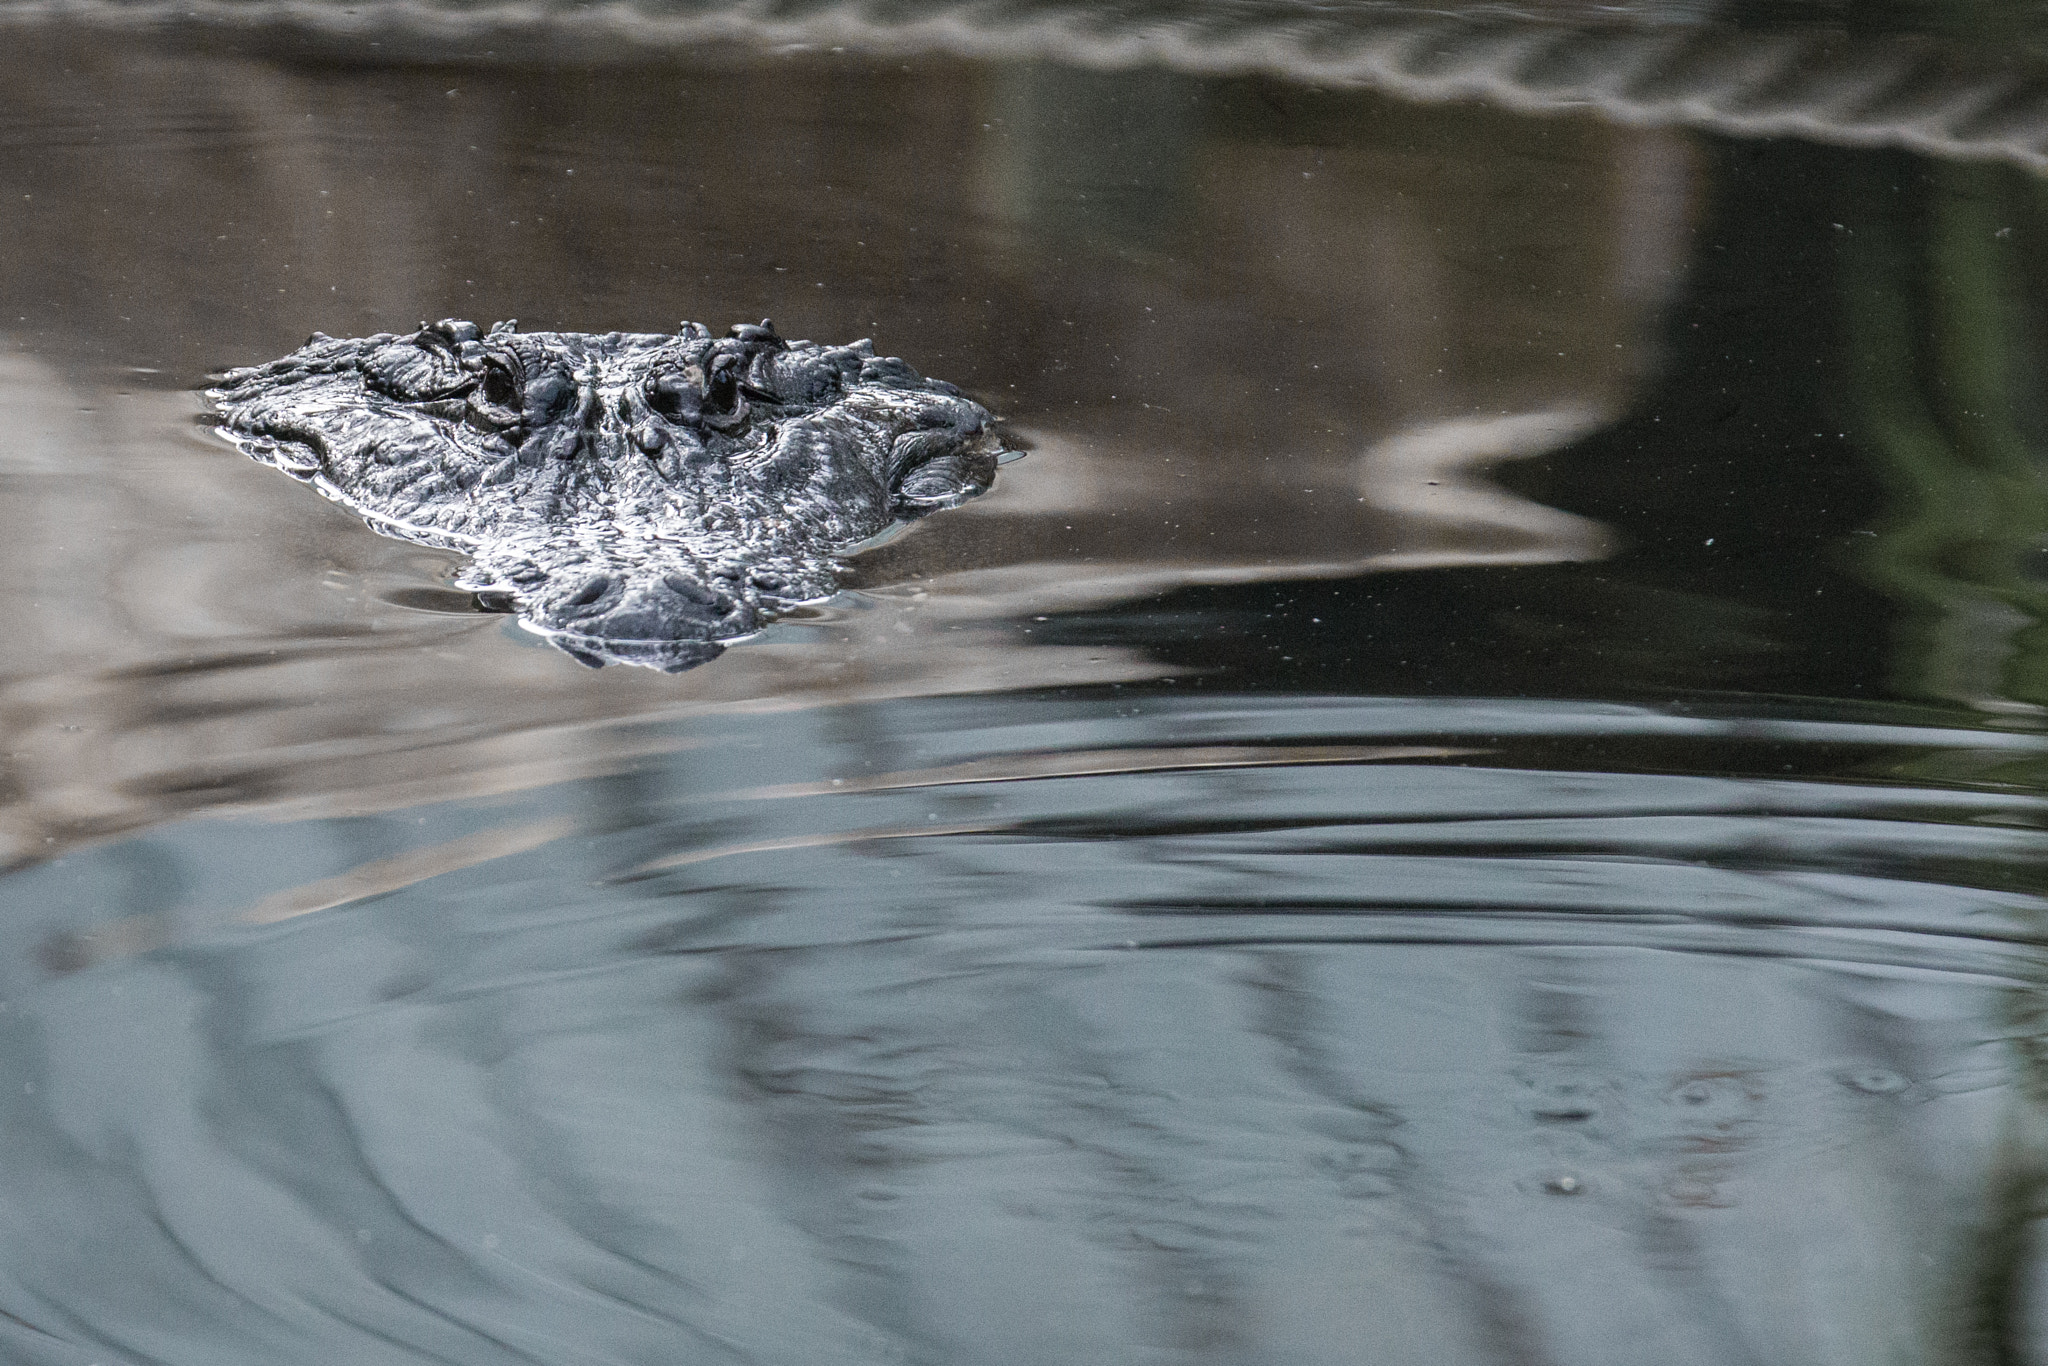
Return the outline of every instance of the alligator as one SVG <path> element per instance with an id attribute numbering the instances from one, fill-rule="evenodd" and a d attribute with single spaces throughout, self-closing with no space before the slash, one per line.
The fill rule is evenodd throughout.
<path id="1" fill-rule="evenodd" d="M 691 322 L 674 334 L 529 332 L 448 318 L 413 332 L 341 340 L 317 333 L 291 356 L 218 376 L 208 393 L 222 435 L 250 456 L 309 483 L 389 536 L 469 555 L 455 582 L 483 609 L 518 613 L 522 624 L 592 667 L 624 662 L 675 672 L 707 662 L 790 607 L 836 591 L 836 556 L 908 520 L 982 494 L 1007 451 L 986 408 L 862 340 L 845 346 L 783 340 L 770 322 L 734 325 L 723 338 Z"/>

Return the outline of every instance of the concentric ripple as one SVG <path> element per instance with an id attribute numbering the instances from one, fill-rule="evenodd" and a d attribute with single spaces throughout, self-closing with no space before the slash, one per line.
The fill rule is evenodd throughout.
<path id="1" fill-rule="evenodd" d="M 1489 700 L 1120 696 L 911 701 L 612 727 L 619 771 L 533 791 L 354 819 L 177 823 L 0 879 L 6 1164 L 0 1164 L 0 1339 L 12 1361 L 767 1362 L 1496 1361 L 1504 1333 L 1545 1360 L 1598 1361 L 1625 1332 L 1633 1359 L 1876 1361 L 1902 1341 L 1939 1351 L 2006 1323 L 2032 1261 L 1984 1259 L 1985 1228 L 2024 1229 L 2041 1086 L 2043 737 L 1926 712 L 1748 703 L 1739 713 Z"/>

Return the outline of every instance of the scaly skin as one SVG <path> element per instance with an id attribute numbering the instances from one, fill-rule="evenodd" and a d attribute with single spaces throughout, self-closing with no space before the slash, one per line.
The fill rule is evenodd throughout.
<path id="1" fill-rule="evenodd" d="M 846 347 L 782 341 L 768 323 L 736 326 L 722 339 L 691 323 L 672 335 L 532 333 L 445 319 L 412 335 L 340 340 L 318 334 L 287 358 L 223 375 L 207 395 L 220 413 L 222 434 L 250 456 L 309 482 L 386 534 L 471 555 L 457 582 L 591 665 L 626 661 L 676 672 L 717 656 L 726 641 L 756 631 L 780 609 L 834 592 L 833 555 L 910 518 L 985 492 L 1003 449 L 986 409 L 862 341 Z"/>

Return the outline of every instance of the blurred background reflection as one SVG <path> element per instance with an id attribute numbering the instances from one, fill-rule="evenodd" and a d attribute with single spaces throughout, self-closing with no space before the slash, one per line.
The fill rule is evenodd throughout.
<path id="1" fill-rule="evenodd" d="M 2048 385 L 2048 36 L 2026 6 L 1649 4 L 1420 11 L 1386 6 L 369 4 L 95 0 L 0 13 L 0 958 L 0 1357 L 37 1366 L 323 1363 L 2048 1362 L 2043 1262 L 2048 763 Z M 988 496 L 850 560 L 849 587 L 686 676 L 580 668 L 451 587 L 454 557 L 385 539 L 213 437 L 195 390 L 216 369 L 446 315 L 591 332 L 773 317 L 785 335 L 875 342 L 988 401 L 1034 446 Z"/>

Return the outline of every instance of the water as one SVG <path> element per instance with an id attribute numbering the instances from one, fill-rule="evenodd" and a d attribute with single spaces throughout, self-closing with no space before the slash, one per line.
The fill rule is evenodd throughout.
<path id="1" fill-rule="evenodd" d="M 1846 31 L 1706 7 L 1484 16 L 1383 61 L 1396 10 L 1338 12 L 1344 42 L 1282 11 L 974 11 L 266 9 L 215 3 L 182 20 L 126 3 L 14 17 L 0 61 L 0 612 L 0 1360 L 43 1366 L 473 1363 L 2047 1362 L 2048 979 L 2044 209 L 2030 94 L 2038 34 L 2021 11 L 1872 12 Z M 791 335 L 864 336 L 989 401 L 1035 448 L 983 498 L 848 561 L 849 589 L 687 675 L 581 668 L 450 587 L 457 558 L 389 540 L 213 437 L 195 392 L 210 371 L 284 354 L 314 329 L 356 335 L 450 315 L 550 329 L 664 329 L 767 315 Z M 1887 92 L 1820 101 L 1853 67 Z"/>

